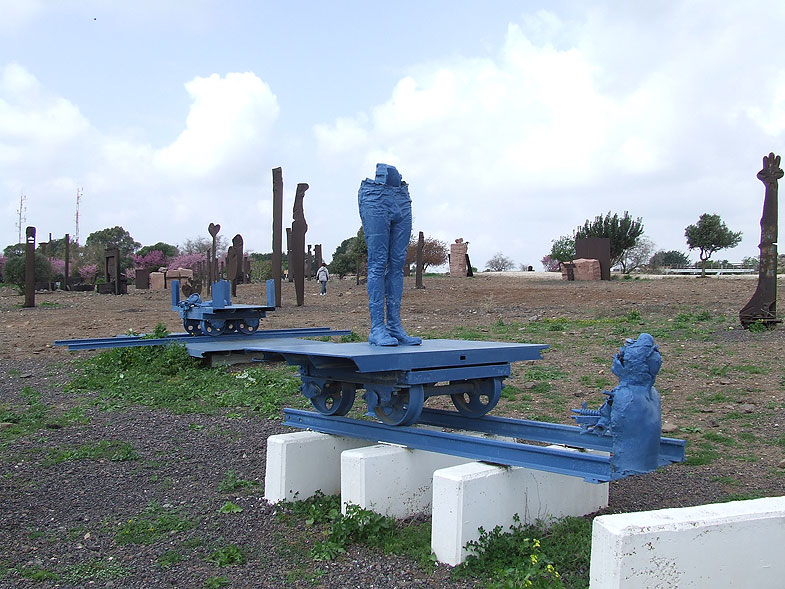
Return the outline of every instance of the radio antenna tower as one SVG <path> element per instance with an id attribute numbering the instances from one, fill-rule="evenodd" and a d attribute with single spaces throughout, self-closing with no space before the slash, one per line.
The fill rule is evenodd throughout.
<path id="1" fill-rule="evenodd" d="M 25 212 L 26 214 L 26 197 L 23 192 L 20 192 L 20 202 L 19 207 L 17 211 L 17 215 L 18 243 L 23 243 L 22 236 L 23 236 L 24 226 L 26 219 Z"/>
<path id="2" fill-rule="evenodd" d="M 78 247 L 79 243 L 79 213 L 80 203 L 83 193 L 83 188 L 78 188 L 76 194 L 76 202 L 75 225 L 75 243 Z"/>

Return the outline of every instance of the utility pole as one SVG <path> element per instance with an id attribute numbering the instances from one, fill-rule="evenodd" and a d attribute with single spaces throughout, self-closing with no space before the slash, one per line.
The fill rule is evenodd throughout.
<path id="1" fill-rule="evenodd" d="M 22 239 L 24 224 L 26 220 L 26 197 L 23 192 L 20 192 L 20 202 L 19 207 L 17 211 L 17 222 L 16 226 L 18 230 L 18 242 L 19 244 L 23 243 Z"/>
<path id="2" fill-rule="evenodd" d="M 83 188 L 78 188 L 76 194 L 76 202 L 75 225 L 75 243 L 78 247 L 79 243 L 79 214 L 80 202 L 83 195 Z"/>

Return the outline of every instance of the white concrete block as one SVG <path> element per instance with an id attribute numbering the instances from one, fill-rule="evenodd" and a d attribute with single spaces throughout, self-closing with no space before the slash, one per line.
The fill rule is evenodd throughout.
<path id="1" fill-rule="evenodd" d="M 270 436 L 267 441 L 265 484 L 265 499 L 272 503 L 293 499 L 303 500 L 313 495 L 318 490 L 327 495 L 340 493 L 340 456 L 343 451 L 367 445 L 369 441 L 308 431 L 299 431 L 290 433 Z"/>
<path id="2" fill-rule="evenodd" d="M 345 514 L 347 502 L 398 519 L 429 511 L 431 506 L 433 474 L 436 470 L 469 462 L 469 459 L 385 444 L 345 451 L 341 456 L 341 498 L 342 508 Z"/>
<path id="3" fill-rule="evenodd" d="M 785 496 L 694 507 L 601 516 L 594 519 L 590 573 L 590 588 L 595 589 L 678 587 L 683 588 L 712 588 L 735 587 L 766 588 L 785 587 Z"/>
<path id="4" fill-rule="evenodd" d="M 465 549 L 466 542 L 479 539 L 479 527 L 490 530 L 499 525 L 505 528 L 514 523 L 513 517 L 516 513 L 524 524 L 543 518 L 584 515 L 606 507 L 608 503 L 608 484 L 586 483 L 582 478 L 518 467 L 507 468 L 476 462 L 435 471 L 433 481 L 432 549 L 439 561 L 454 566 L 464 561 L 468 553 Z"/>

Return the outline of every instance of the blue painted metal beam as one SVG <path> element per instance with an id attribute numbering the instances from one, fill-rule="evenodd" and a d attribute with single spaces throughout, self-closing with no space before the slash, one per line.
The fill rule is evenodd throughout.
<path id="1" fill-rule="evenodd" d="M 540 344 L 525 344 L 479 341 L 434 339 L 423 341 L 421 345 L 385 347 L 370 345 L 366 342 L 339 343 L 299 340 L 294 339 L 284 342 L 266 343 L 262 342 L 248 350 L 275 352 L 294 364 L 301 364 L 301 359 L 306 358 L 316 368 L 333 366 L 337 361 L 351 361 L 360 373 L 429 370 L 441 368 L 501 364 L 517 361 L 542 359 L 541 352 L 549 346 Z"/>
<path id="2" fill-rule="evenodd" d="M 605 482 L 623 477 L 612 472 L 610 456 L 490 439 L 407 426 L 390 426 L 376 422 L 358 420 L 340 417 L 329 417 L 313 412 L 285 408 L 285 424 L 294 427 L 379 442 L 380 441 L 398 444 L 413 448 L 505 465 L 518 466 L 573 476 L 578 476 L 589 482 Z"/>
<path id="3" fill-rule="evenodd" d="M 167 345 L 174 342 L 189 344 L 194 343 L 208 343 L 217 344 L 224 341 L 231 347 L 238 349 L 237 341 L 247 342 L 251 344 L 257 341 L 272 338 L 285 338 L 339 336 L 348 335 L 350 330 L 333 330 L 328 327 L 314 327 L 312 328 L 300 328 L 265 330 L 261 330 L 251 335 L 237 334 L 226 334 L 218 338 L 210 336 L 196 336 L 185 333 L 175 333 L 163 338 L 146 338 L 142 336 L 135 336 L 119 335 L 114 337 L 61 340 L 54 341 L 54 345 L 61 346 L 67 346 L 69 351 L 110 348 Z"/>
<path id="4" fill-rule="evenodd" d="M 611 436 L 598 436 L 586 433 L 580 427 L 553 423 L 488 416 L 480 418 L 468 418 L 454 412 L 425 408 L 422 412 L 417 424 L 462 430 L 473 431 L 533 441 L 608 452 L 612 451 L 613 441 Z M 684 460 L 686 441 L 662 436 L 660 443 L 659 454 L 660 467 Z"/>

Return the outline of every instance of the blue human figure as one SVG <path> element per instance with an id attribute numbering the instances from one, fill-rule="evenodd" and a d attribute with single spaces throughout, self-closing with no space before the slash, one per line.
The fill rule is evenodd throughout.
<path id="1" fill-rule="evenodd" d="M 369 343 L 378 346 L 417 345 L 421 343 L 421 338 L 408 336 L 402 327 L 400 317 L 403 288 L 403 268 L 411 233 L 412 222 L 411 201 L 407 185 L 395 167 L 380 163 L 376 167 L 375 179 L 362 180 L 358 195 L 359 208 L 368 252 L 368 274 L 367 287 L 371 320 Z"/>

